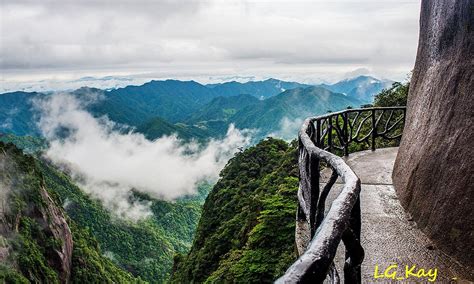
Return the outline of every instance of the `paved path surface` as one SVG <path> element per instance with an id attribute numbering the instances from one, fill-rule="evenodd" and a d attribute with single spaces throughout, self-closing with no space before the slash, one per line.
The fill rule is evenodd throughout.
<path id="1" fill-rule="evenodd" d="M 433 283 L 427 281 L 435 276 L 429 276 L 418 278 L 414 276 L 406 278 L 406 265 L 410 268 L 416 265 L 412 272 L 417 273 L 420 269 L 424 269 L 426 274 L 430 268 L 432 274 L 437 268 L 436 283 L 462 282 L 470 283 L 466 280 L 474 281 L 474 271 L 462 266 L 441 251 L 417 228 L 416 224 L 405 212 L 400 204 L 392 184 L 391 174 L 398 148 L 387 148 L 374 151 L 365 151 L 352 154 L 347 158 L 347 162 L 359 177 L 362 184 L 361 200 L 362 218 L 362 232 L 361 241 L 366 253 L 362 268 L 363 283 L 387 283 L 392 282 L 415 283 Z M 392 276 L 394 271 L 399 279 L 383 278 L 374 279 L 375 266 L 378 266 L 378 274 L 383 274 L 386 268 L 395 264 L 399 265 L 389 271 Z M 341 274 L 344 260 L 344 249 L 341 245 L 335 260 Z M 336 197 L 341 188 L 341 184 L 335 184 L 332 194 L 327 198 L 331 201 Z M 330 172 L 322 172 L 323 182 Z"/>

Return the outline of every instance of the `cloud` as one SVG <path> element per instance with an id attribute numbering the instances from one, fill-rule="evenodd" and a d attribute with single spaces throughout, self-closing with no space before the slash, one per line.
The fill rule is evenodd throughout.
<path id="1" fill-rule="evenodd" d="M 41 73 L 44 78 L 55 78 L 68 74 L 72 76 L 99 76 L 124 74 L 154 73 L 157 77 L 195 78 L 202 76 L 224 76 L 231 75 L 289 77 L 333 80 L 355 68 L 368 68 L 380 77 L 401 78 L 413 67 L 417 47 L 420 0 L 390 1 L 357 0 L 321 1 L 163 1 L 140 0 L 134 1 L 87 0 L 80 1 L 56 0 L 34 1 L 18 0 L 1 1 L 2 16 L 1 27 L 1 65 L 6 79 L 20 79 Z"/>
<path id="2" fill-rule="evenodd" d="M 69 94 L 55 94 L 34 103 L 41 113 L 39 126 L 43 134 L 50 142 L 50 146 L 45 155 L 54 163 L 68 170 L 76 182 L 88 193 L 102 201 L 105 206 L 120 216 L 132 219 L 146 217 L 149 213 L 149 204 L 135 201 L 131 196 L 131 189 L 148 194 L 155 198 L 172 200 L 181 196 L 195 193 L 196 185 L 204 180 L 216 180 L 220 171 L 239 148 L 247 145 L 250 139 L 246 132 L 230 126 L 226 136 L 221 140 L 212 140 L 203 146 L 193 142 L 185 144 L 175 136 L 166 136 L 150 142 L 141 134 L 116 130 L 118 126 L 105 117 L 97 119 L 83 109 L 89 102 L 81 101 Z"/>
<path id="3" fill-rule="evenodd" d="M 290 141 L 297 138 L 298 136 L 298 132 L 301 127 L 303 123 L 303 119 L 299 118 L 291 119 L 287 117 L 283 117 L 285 118 L 282 118 L 279 124 L 280 128 L 276 131 L 269 134 L 268 136 L 279 138 L 288 141 Z"/>
<path id="4" fill-rule="evenodd" d="M 351 71 L 344 74 L 344 76 L 348 78 L 352 78 L 363 75 L 371 75 L 371 71 L 367 68 L 358 68 L 356 69 Z"/>

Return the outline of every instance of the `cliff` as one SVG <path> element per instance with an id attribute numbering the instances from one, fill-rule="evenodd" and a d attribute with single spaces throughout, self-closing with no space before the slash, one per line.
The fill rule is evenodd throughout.
<path id="1" fill-rule="evenodd" d="M 469 0 L 445 0 L 439 1 L 423 0 L 421 6 L 420 35 L 417 56 L 408 98 L 406 124 L 393 174 L 394 184 L 402 204 L 411 214 L 418 225 L 439 247 L 465 264 L 474 264 L 474 250 L 465 248 L 474 248 L 474 216 L 473 212 L 474 196 L 474 172 L 472 164 L 474 157 L 474 111 L 474 102 L 473 98 L 474 80 L 473 72 L 474 68 L 474 2 Z"/>
<path id="2" fill-rule="evenodd" d="M 69 217 L 63 209 L 55 193 L 48 187 L 38 161 L 34 157 L 24 154 L 12 144 L 5 144 L 0 141 L 0 283 L 108 283 L 139 282 L 140 280 L 121 270 L 101 254 L 96 240 L 83 228 L 78 227 Z M 54 174 L 54 169 L 49 170 Z"/>
<path id="3" fill-rule="evenodd" d="M 36 176 L 32 167 L 33 159 L 22 155 L 20 150 L 13 147 L 1 147 L 0 160 L 2 174 L 0 181 L 3 193 L 2 200 L 3 204 L 2 217 L 2 236 L 7 240 L 12 240 L 19 234 L 23 242 L 20 251 L 19 265 L 36 262 L 33 255 L 43 248 L 45 253 L 39 257 L 37 265 L 22 266 L 23 273 L 28 279 L 36 281 L 59 281 L 63 283 L 68 283 L 70 278 L 73 246 L 72 234 L 62 210 L 54 202 L 49 195 L 40 176 Z M 5 248 L 9 255 L 8 244 Z M 15 159 L 18 155 L 21 159 Z"/>
<path id="4" fill-rule="evenodd" d="M 43 224 L 45 234 L 50 235 L 53 240 L 58 243 L 49 253 L 49 261 L 54 268 L 59 272 L 59 276 L 60 282 L 65 283 L 69 282 L 71 273 L 71 269 L 73 245 L 72 234 L 62 210 L 62 209 L 57 206 L 49 195 L 44 186 L 41 186 L 39 190 L 41 198 L 41 204 L 43 204 L 39 211 L 39 215 L 35 216 L 35 219 L 41 224 Z"/>

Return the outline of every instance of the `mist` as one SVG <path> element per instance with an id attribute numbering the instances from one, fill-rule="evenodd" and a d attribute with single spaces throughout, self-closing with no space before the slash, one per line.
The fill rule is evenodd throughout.
<path id="1" fill-rule="evenodd" d="M 297 138 L 298 136 L 298 132 L 302 125 L 304 120 L 300 118 L 291 119 L 285 116 L 280 120 L 279 125 L 279 129 L 267 135 L 269 136 L 282 139 L 288 142 L 293 140 Z"/>
<path id="2" fill-rule="evenodd" d="M 153 141 L 148 140 L 141 134 L 126 130 L 105 117 L 96 118 L 84 109 L 93 99 L 83 100 L 69 94 L 62 93 L 49 96 L 34 103 L 40 114 L 38 126 L 50 145 L 44 154 L 47 159 L 64 170 L 68 171 L 76 183 L 91 196 L 100 200 L 104 206 L 120 217 L 135 220 L 150 216 L 149 203 L 134 201 L 130 198 L 132 189 L 160 199 L 173 200 L 181 196 L 194 194 L 199 183 L 205 181 L 215 181 L 220 171 L 235 153 L 250 143 L 250 132 L 238 130 L 232 124 L 222 140 L 211 140 L 204 146 L 192 141 L 185 143 L 175 136 L 165 136 Z"/>

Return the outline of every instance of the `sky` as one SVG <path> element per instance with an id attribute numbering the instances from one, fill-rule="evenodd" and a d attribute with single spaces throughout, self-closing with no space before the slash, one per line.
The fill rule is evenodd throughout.
<path id="1" fill-rule="evenodd" d="M 0 45 L 1 83 L 4 89 L 40 81 L 45 82 L 80 81 L 81 77 L 91 76 L 96 78 L 108 77 L 100 82 L 120 84 L 166 78 L 192 79 L 205 83 L 236 79 L 241 81 L 262 79 L 271 77 L 308 83 L 332 82 L 362 74 L 370 74 L 380 78 L 403 80 L 414 66 L 418 37 L 420 0 L 393 0 L 269 1 L 236 1 L 210 0 L 206 1 L 166 0 L 1 0 Z"/>

